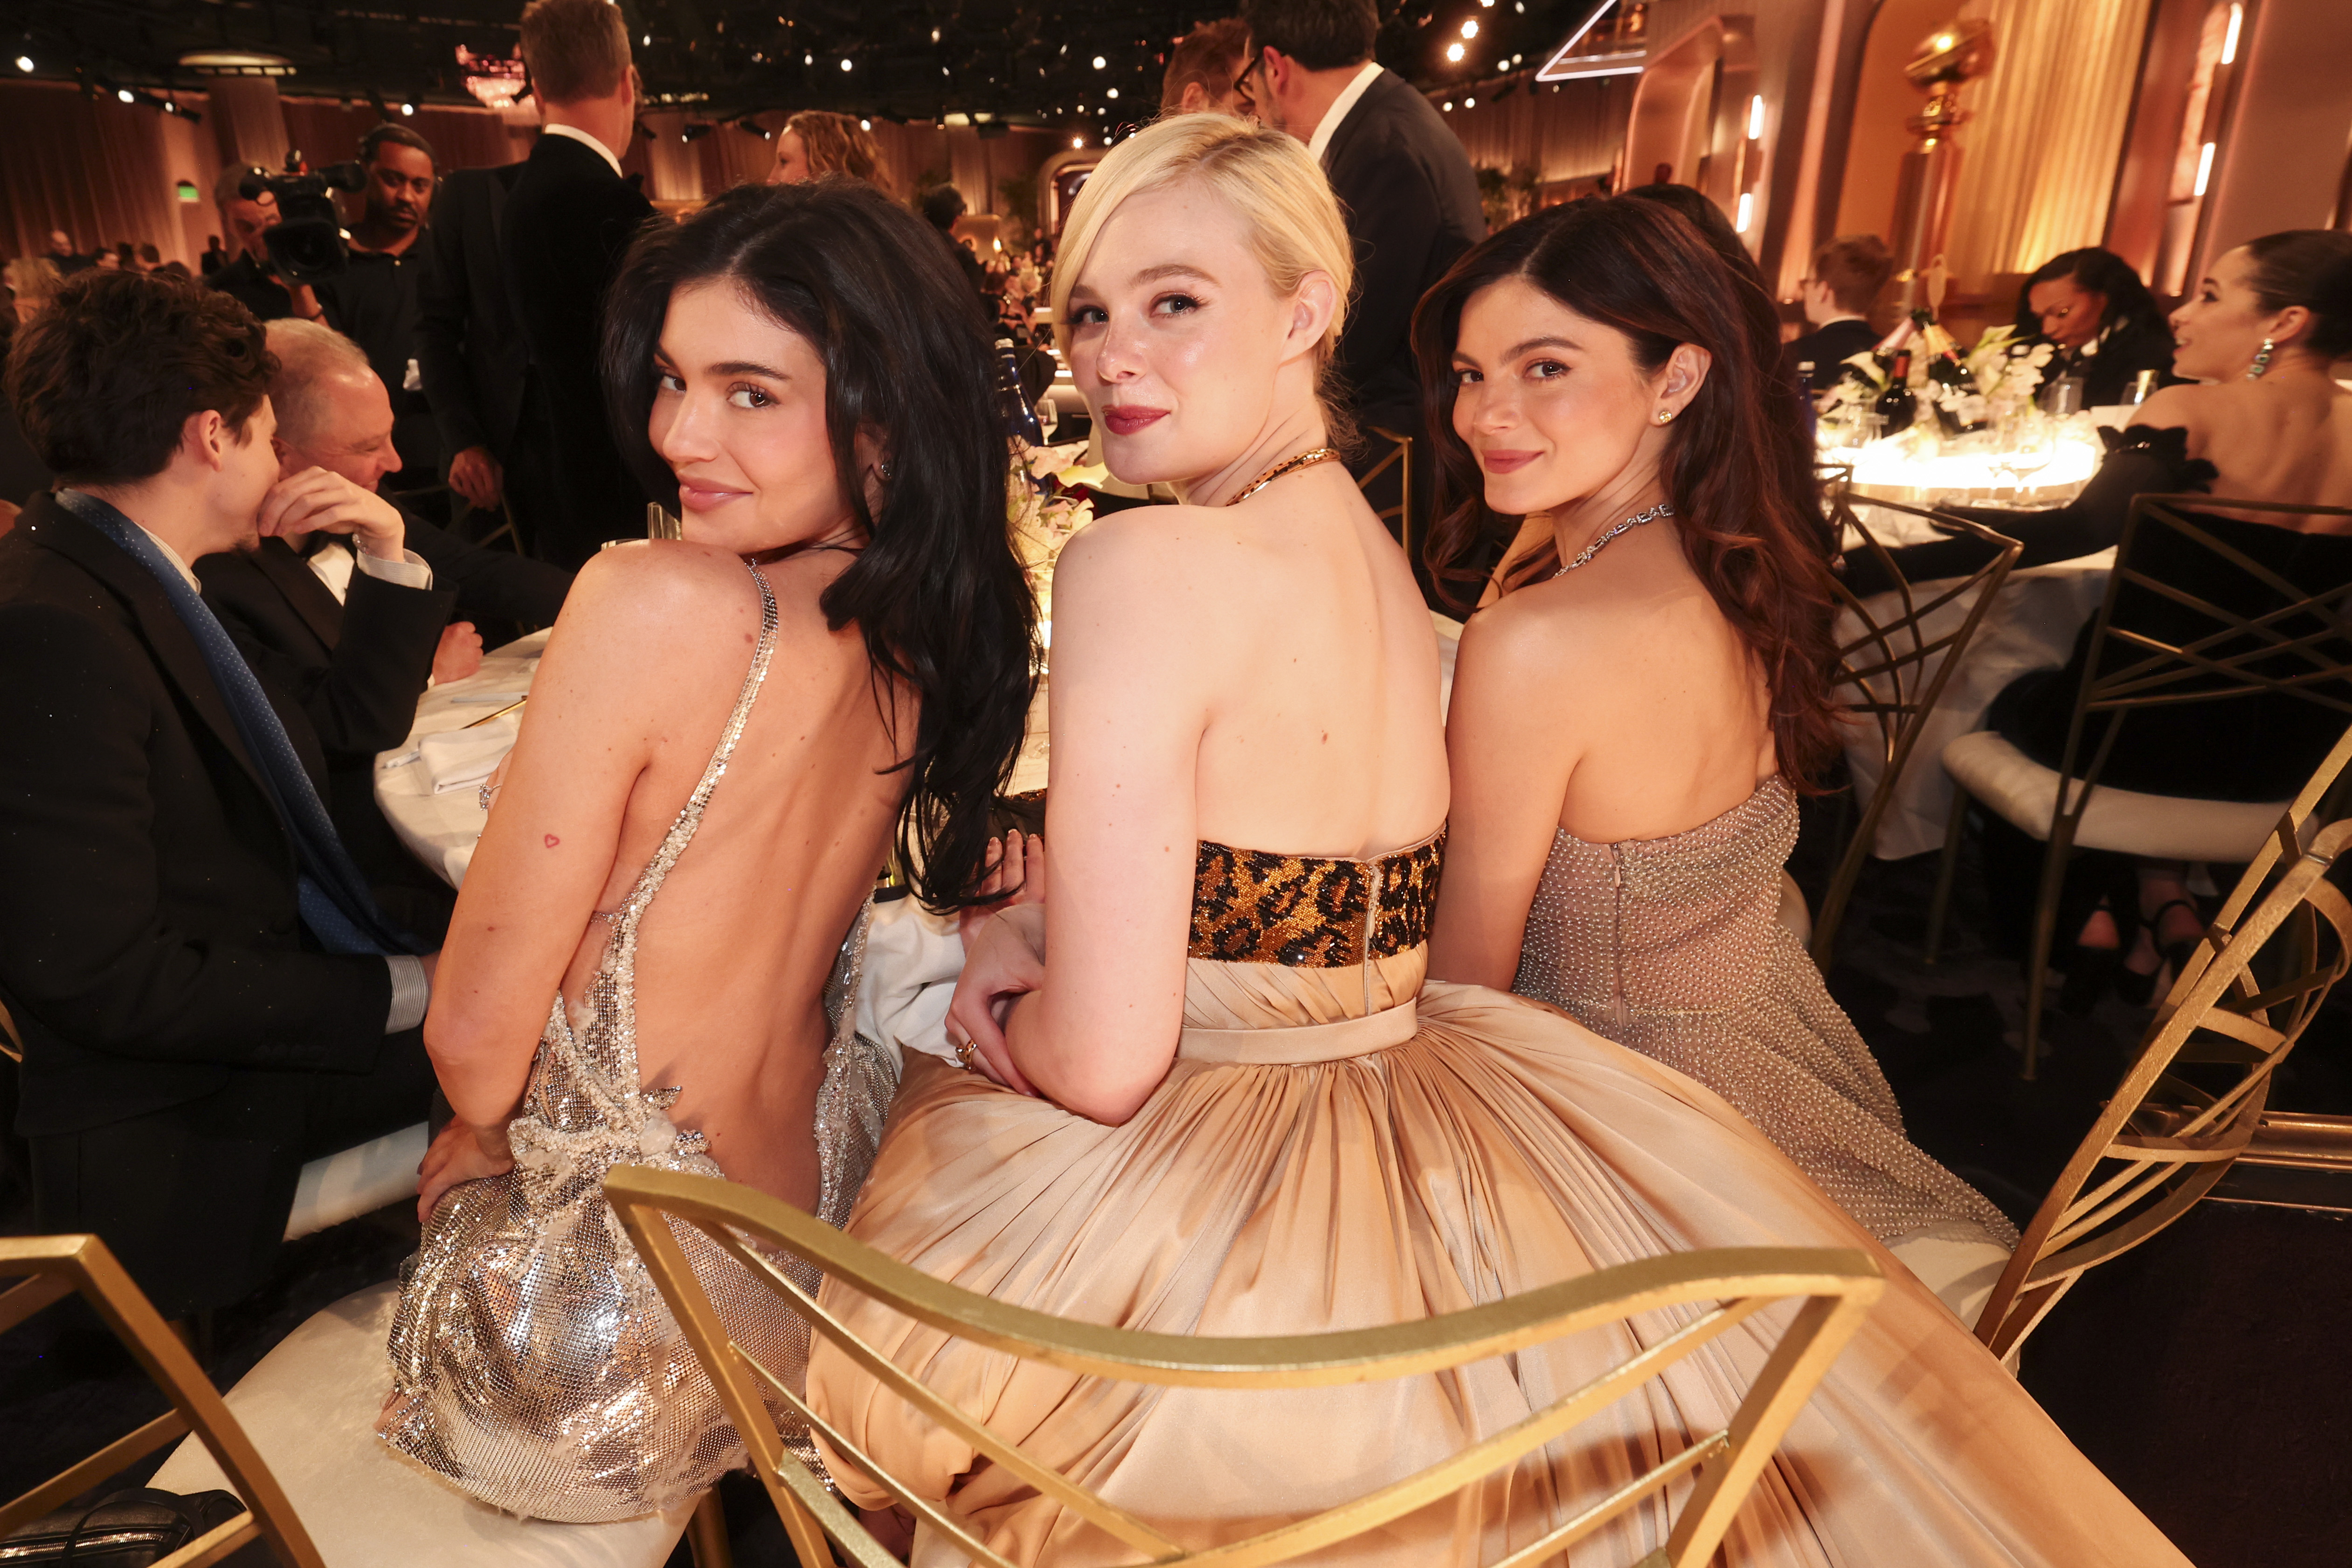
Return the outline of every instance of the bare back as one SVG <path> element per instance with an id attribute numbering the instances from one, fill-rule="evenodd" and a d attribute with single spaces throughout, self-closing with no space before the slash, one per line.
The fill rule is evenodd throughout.
<path id="1" fill-rule="evenodd" d="M 1337 466 L 1289 482 L 1231 508 L 1186 508 L 1181 525 L 1199 544 L 1181 552 L 1184 591 L 1202 604 L 1202 635 L 1184 656 L 1200 661 L 1199 677 L 1209 695 L 1195 775 L 1200 838 L 1220 843 L 1286 853 L 1370 857 L 1419 841 L 1441 825 L 1447 798 L 1434 633 L 1405 559 Z"/>
<path id="2" fill-rule="evenodd" d="M 857 628 L 827 629 L 816 598 L 851 558 L 814 551 L 762 569 L 779 611 L 774 650 L 740 737 L 694 833 L 641 916 L 635 961 L 635 1033 L 642 1085 L 681 1088 L 671 1119 L 709 1137 L 711 1155 L 730 1176 L 804 1205 L 814 1202 L 818 1177 L 812 1117 L 828 1031 L 820 995 L 843 939 L 884 861 L 904 783 L 888 719 L 911 739 L 912 703 L 886 716 Z M 706 546 L 653 545 L 612 553 L 584 573 L 533 688 L 531 715 L 473 871 L 457 924 L 477 926 L 450 945 L 496 984 L 521 986 L 526 946 L 562 940 L 562 997 L 576 1017 L 606 946 L 607 919 L 635 886 L 710 762 L 750 668 L 762 618 L 758 586 L 740 559 Z M 571 841 L 582 858 L 564 866 Z"/>
<path id="3" fill-rule="evenodd" d="M 2352 394 L 2329 382 L 2303 377 L 2166 388 L 2142 407 L 2133 423 L 2187 428 L 2189 455 L 2212 463 L 2220 475 L 2210 488 L 2215 497 L 2352 507 Z M 2252 511 L 2232 514 L 2252 521 L 2318 532 L 2352 532 L 2352 517 L 2300 517 Z"/>

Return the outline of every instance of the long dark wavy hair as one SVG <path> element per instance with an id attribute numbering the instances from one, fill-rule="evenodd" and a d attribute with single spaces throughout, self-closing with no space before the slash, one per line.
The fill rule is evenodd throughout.
<path id="1" fill-rule="evenodd" d="M 1477 460 L 1454 429 L 1453 358 L 1464 306 L 1478 291 L 1507 277 L 1522 277 L 1580 315 L 1624 334 L 1643 371 L 1656 372 L 1680 343 L 1705 349 L 1712 362 L 1697 394 L 1668 430 L 1659 471 L 1686 559 L 1768 677 L 1779 767 L 1798 789 L 1811 792 L 1843 742 L 1839 715 L 1831 695 L 1835 667 L 1828 540 L 1798 400 L 1777 380 L 1778 316 L 1760 284 L 1734 271 L 1686 219 L 1657 203 L 1621 195 L 1551 208 L 1514 224 L 1465 254 L 1421 301 L 1412 327 L 1431 445 L 1437 457 L 1437 516 L 1424 554 L 1441 592 L 1460 610 L 1475 603 L 1488 541 L 1517 525 L 1488 509 Z M 1558 559 L 1548 543 L 1512 574 L 1512 587 L 1551 571 Z"/>
<path id="2" fill-rule="evenodd" d="M 651 444 L 647 426 L 656 388 L 655 351 L 673 294 L 690 284 L 727 278 L 775 320 L 806 339 L 825 363 L 827 424 L 838 484 L 868 542 L 818 601 L 834 630 L 856 622 L 866 643 L 880 700 L 885 683 L 904 683 L 920 701 L 897 841 L 915 891 L 935 911 L 971 904 L 984 871 L 992 800 L 1008 778 L 1024 737 L 1037 650 L 1034 604 L 1010 542 L 1006 501 L 1010 453 L 995 400 L 996 366 L 970 289 L 934 233 L 868 184 L 837 176 L 802 185 L 741 187 L 719 197 L 682 224 L 652 225 L 635 241 L 607 301 L 601 368 L 612 423 L 630 463 L 656 495 L 673 491 L 676 479 Z M 879 511 L 869 509 L 853 444 L 861 429 L 878 434 L 890 471 Z"/>

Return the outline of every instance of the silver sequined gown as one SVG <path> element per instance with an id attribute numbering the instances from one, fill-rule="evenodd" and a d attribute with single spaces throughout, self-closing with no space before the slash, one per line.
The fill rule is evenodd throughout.
<path id="1" fill-rule="evenodd" d="M 2015 1228 L 1991 1203 L 1912 1144 L 1884 1074 L 1797 938 L 1776 920 L 1782 867 L 1797 836 L 1797 800 L 1785 781 L 1775 776 L 1733 810 L 1687 832 L 1654 840 L 1596 845 L 1559 831 L 1532 904 L 1513 991 L 1562 1007 L 1590 1029 L 1695 1078 L 1730 1103 L 1864 1228 L 1886 1244 L 1931 1232 L 1961 1237 L 1980 1231 L 2006 1249 L 2016 1245 Z"/>
<path id="2" fill-rule="evenodd" d="M 762 633 L 722 739 L 688 801 L 619 908 L 596 917 L 609 925 L 609 944 L 575 1013 L 556 998 L 509 1136 L 516 1164 L 508 1175 L 459 1186 L 440 1205 L 407 1269 L 389 1344 L 396 1389 L 407 1400 L 383 1431 L 385 1441 L 486 1502 L 516 1514 L 570 1522 L 604 1522 L 688 1505 L 745 1455 L 717 1396 L 601 1192 L 605 1171 L 623 1164 L 723 1177 L 699 1133 L 680 1132 L 666 1115 L 679 1088 L 641 1089 L 634 1017 L 637 927 L 671 867 L 691 841 L 748 718 L 769 664 L 777 621 L 774 600 L 756 570 L 763 608 Z M 894 1060 L 851 1028 L 868 912 L 862 912 L 846 938 L 824 1000 L 834 1024 L 813 1130 L 821 1160 L 819 1218 L 841 1225 L 870 1167 L 898 1075 Z M 677 1232 L 734 1338 L 769 1367 L 798 1381 L 807 1358 L 807 1325 L 688 1227 Z M 819 1276 L 798 1260 L 778 1261 L 811 1291 Z"/>

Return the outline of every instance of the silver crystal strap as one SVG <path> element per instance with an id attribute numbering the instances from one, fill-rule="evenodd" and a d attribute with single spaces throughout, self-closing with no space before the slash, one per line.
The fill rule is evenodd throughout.
<path id="1" fill-rule="evenodd" d="M 745 727 L 771 662 L 779 619 L 777 601 L 764 577 L 755 563 L 744 562 L 761 595 L 762 616 L 761 631 L 747 674 L 718 745 L 697 785 L 653 856 L 611 918 L 617 921 L 641 915 L 672 866 L 693 838 L 710 797 L 726 770 Z"/>

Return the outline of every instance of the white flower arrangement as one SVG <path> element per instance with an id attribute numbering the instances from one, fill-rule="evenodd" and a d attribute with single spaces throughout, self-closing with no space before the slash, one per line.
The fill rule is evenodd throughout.
<path id="1" fill-rule="evenodd" d="M 1986 400 L 2011 403 L 2032 395 L 2054 352 L 2054 345 L 2045 341 L 2028 344 L 2015 342 L 2016 329 L 2012 324 L 1989 327 L 1963 360 Z"/>
<path id="2" fill-rule="evenodd" d="M 1050 628 L 1053 571 L 1061 551 L 1072 537 L 1094 519 L 1090 497 L 1071 487 L 1079 471 L 1070 465 L 1073 455 L 1083 455 L 1083 446 L 1073 449 L 1033 448 L 1017 441 L 1007 475 L 1007 517 L 1012 544 L 1035 598 L 1041 622 Z"/>

